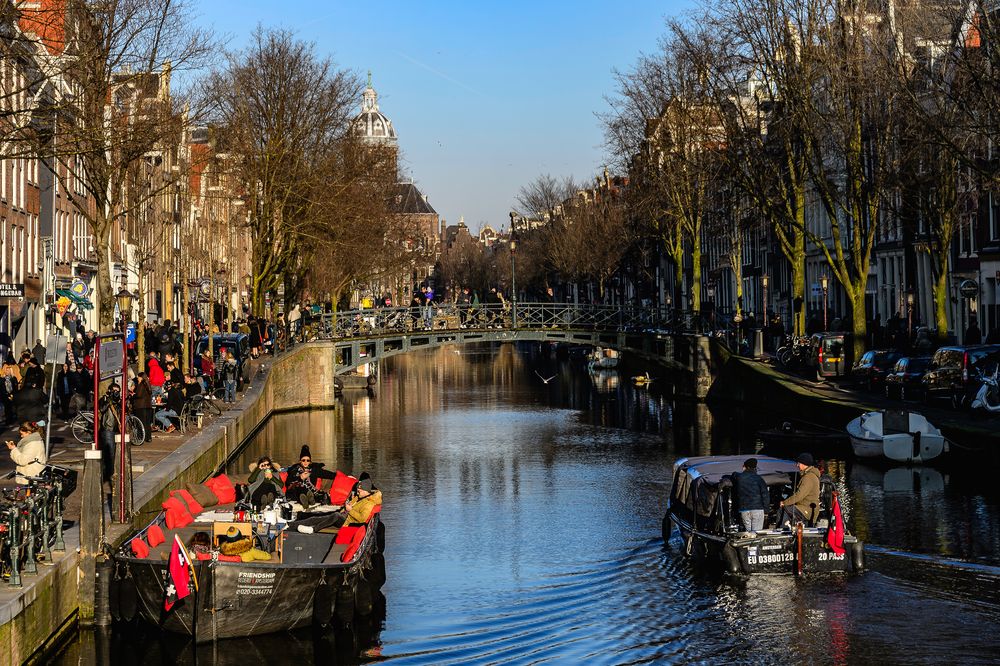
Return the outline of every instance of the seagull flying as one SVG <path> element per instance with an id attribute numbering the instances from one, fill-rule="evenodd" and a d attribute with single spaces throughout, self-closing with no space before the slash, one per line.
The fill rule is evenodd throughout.
<path id="1" fill-rule="evenodd" d="M 547 384 L 551 381 L 556 378 L 556 375 L 546 378 L 539 374 L 537 370 L 536 369 L 535 374 L 544 382 L 542 383 Z"/>

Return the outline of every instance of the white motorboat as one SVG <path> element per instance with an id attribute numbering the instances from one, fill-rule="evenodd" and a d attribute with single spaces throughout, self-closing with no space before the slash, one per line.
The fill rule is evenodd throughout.
<path id="1" fill-rule="evenodd" d="M 862 458 L 884 457 L 894 461 L 909 463 L 921 463 L 936 458 L 948 449 L 947 441 L 940 431 L 926 420 L 923 415 L 905 410 L 887 410 L 883 412 L 868 412 L 852 420 L 846 427 L 855 456 Z"/>
<path id="2" fill-rule="evenodd" d="M 615 350 L 598 347 L 591 353 L 589 364 L 589 368 L 593 370 L 599 370 L 612 369 L 617 367 L 619 360 L 619 353 Z"/>

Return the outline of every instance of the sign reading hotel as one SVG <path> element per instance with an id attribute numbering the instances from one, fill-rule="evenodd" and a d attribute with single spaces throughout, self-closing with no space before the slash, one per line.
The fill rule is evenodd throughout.
<path id="1" fill-rule="evenodd" d="M 24 283 L 6 284 L 0 282 L 0 298 L 24 298 L 25 292 L 25 287 Z"/>

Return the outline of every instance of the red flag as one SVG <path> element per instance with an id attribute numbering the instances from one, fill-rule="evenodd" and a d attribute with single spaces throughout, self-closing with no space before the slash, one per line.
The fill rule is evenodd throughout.
<path id="1" fill-rule="evenodd" d="M 190 561 L 185 550 L 176 534 L 175 535 L 168 565 L 166 596 L 164 606 L 165 610 L 169 611 L 176 602 L 188 596 L 191 592 L 191 576 Z"/>
<path id="2" fill-rule="evenodd" d="M 837 554 L 844 554 L 845 550 L 843 544 L 845 530 L 837 492 L 833 492 L 833 524 L 828 528 L 827 537 L 827 542 L 831 549 Z"/>

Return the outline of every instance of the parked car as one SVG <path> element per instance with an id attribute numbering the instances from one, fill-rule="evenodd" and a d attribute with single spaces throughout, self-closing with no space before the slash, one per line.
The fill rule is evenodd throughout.
<path id="1" fill-rule="evenodd" d="M 926 355 L 921 357 L 903 357 L 898 360 L 892 370 L 886 375 L 884 380 L 886 397 L 903 400 L 910 399 L 916 399 L 923 395 L 924 388 L 923 383 L 923 378 L 932 358 Z"/>
<path id="2" fill-rule="evenodd" d="M 814 333 L 810 338 L 810 349 L 808 365 L 815 370 L 818 379 L 843 376 L 847 374 L 850 367 L 853 353 L 850 334 L 833 332 Z"/>
<path id="3" fill-rule="evenodd" d="M 946 399 L 956 408 L 960 407 L 972 397 L 980 386 L 979 373 L 991 374 L 1000 359 L 1000 345 L 975 345 L 973 346 L 947 346 L 939 348 L 934 354 L 923 378 L 924 400 Z"/>
<path id="4" fill-rule="evenodd" d="M 901 353 L 894 351 L 870 350 L 865 352 L 862 356 L 854 365 L 851 371 L 852 378 L 870 391 L 878 389 L 882 386 L 887 374 L 893 369 L 897 361 L 902 357 Z"/>
<path id="5" fill-rule="evenodd" d="M 224 333 L 213 335 L 213 354 L 217 371 L 221 366 L 220 358 L 223 351 L 232 351 L 239 368 L 239 374 L 238 385 L 241 390 L 245 379 L 245 370 L 244 366 L 250 355 L 249 344 L 249 337 L 242 333 Z M 196 346 L 194 360 L 194 366 L 201 372 L 201 354 L 208 349 L 208 335 L 199 339 Z"/>

